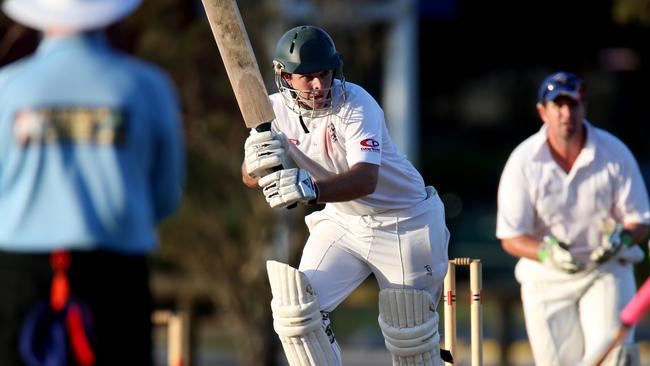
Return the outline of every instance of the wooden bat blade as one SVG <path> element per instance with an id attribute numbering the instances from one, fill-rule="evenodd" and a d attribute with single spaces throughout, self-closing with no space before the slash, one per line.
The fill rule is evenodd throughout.
<path id="1" fill-rule="evenodd" d="M 275 117 L 258 65 L 239 10 L 235 0 L 202 0 L 211 29 L 224 64 L 238 104 L 247 128 L 253 128 L 263 123 L 273 121 Z"/>

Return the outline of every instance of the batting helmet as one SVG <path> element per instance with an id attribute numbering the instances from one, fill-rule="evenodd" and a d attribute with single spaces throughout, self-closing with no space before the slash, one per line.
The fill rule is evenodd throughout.
<path id="1" fill-rule="evenodd" d="M 322 29 L 314 26 L 298 26 L 287 31 L 278 41 L 275 49 L 273 62 L 276 72 L 282 72 L 304 74 L 316 72 L 324 70 L 336 70 L 340 72 L 343 64 L 341 55 L 337 52 L 332 38 Z"/>
<path id="2" fill-rule="evenodd" d="M 301 116 L 314 117 L 320 117 L 336 113 L 346 100 L 345 81 L 342 71 L 343 62 L 341 55 L 337 52 L 333 40 L 323 29 L 313 26 L 298 26 L 287 31 L 277 42 L 273 62 L 276 86 L 283 98 L 283 103 L 290 109 Z M 310 91 L 294 89 L 282 78 L 283 74 L 308 74 L 320 72 L 326 70 L 333 70 L 334 77 L 330 86 L 319 90 L 320 93 L 326 92 L 327 96 L 322 102 L 317 104 L 314 100 L 310 100 Z"/>

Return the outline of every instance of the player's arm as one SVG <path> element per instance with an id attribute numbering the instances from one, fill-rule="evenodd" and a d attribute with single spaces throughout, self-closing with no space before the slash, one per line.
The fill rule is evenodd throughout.
<path id="1" fill-rule="evenodd" d="M 585 265 L 574 257 L 570 251 L 569 246 L 565 243 L 561 242 L 552 236 L 545 236 L 541 241 L 529 235 L 521 235 L 519 236 L 502 239 L 502 246 L 505 251 L 513 256 L 526 258 L 539 261 L 544 264 L 570 273 L 574 273 L 584 269 Z"/>
<path id="2" fill-rule="evenodd" d="M 274 172 L 263 177 L 257 182 L 262 189 L 267 201 L 271 207 L 284 207 L 294 203 L 304 203 L 313 204 L 317 203 L 349 201 L 373 193 L 377 185 L 379 165 L 367 163 L 356 163 L 349 171 L 325 178 L 319 181 L 315 181 L 306 170 L 299 168 L 285 169 Z"/>
<path id="3" fill-rule="evenodd" d="M 589 258 L 594 262 L 600 264 L 605 262 L 616 256 L 625 248 L 632 248 L 637 244 L 646 241 L 648 236 L 649 228 L 647 224 L 635 222 L 629 222 L 624 224 L 616 223 L 612 220 L 601 225 L 602 234 L 600 246 L 593 250 Z M 640 258 L 635 260 L 642 259 L 641 250 L 636 249 Z M 628 259 L 634 263 L 635 259 L 627 255 Z M 623 258 L 627 257 L 622 255 Z"/>
<path id="4" fill-rule="evenodd" d="M 185 184 L 186 166 L 181 114 L 179 102 L 175 87 L 170 79 L 164 74 L 153 69 L 148 69 L 150 73 L 146 79 L 148 83 L 141 85 L 147 89 L 146 95 L 150 98 L 152 111 L 155 117 L 152 121 L 152 133 L 155 137 L 156 157 L 153 161 L 151 171 L 151 190 L 153 199 L 155 218 L 160 221 L 177 211 L 181 203 Z"/>
<path id="5" fill-rule="evenodd" d="M 318 199 L 318 203 L 335 202 L 342 202 L 349 201 L 369 195 L 375 191 L 377 184 L 379 172 L 379 166 L 374 164 L 366 163 L 357 163 L 351 167 L 348 171 L 315 182 L 318 187 L 319 194 Z"/>
<path id="6" fill-rule="evenodd" d="M 650 227 L 647 222 L 650 210 L 647 190 L 639 167 L 632 153 L 623 143 L 618 145 L 618 149 L 613 155 L 618 157 L 620 169 L 618 174 L 614 175 L 615 191 L 615 204 L 613 212 L 618 214 L 619 222 L 610 219 L 602 223 L 600 228 L 602 233 L 601 244 L 592 254 L 592 261 L 603 262 L 616 255 L 618 251 L 624 247 L 631 247 L 637 244 L 646 242 L 650 233 Z"/>
<path id="7" fill-rule="evenodd" d="M 540 241 L 532 236 L 530 235 L 522 235 L 513 237 L 501 239 L 502 248 L 509 254 L 516 257 L 522 257 L 534 260 L 539 260 L 538 253 L 540 249 Z"/>

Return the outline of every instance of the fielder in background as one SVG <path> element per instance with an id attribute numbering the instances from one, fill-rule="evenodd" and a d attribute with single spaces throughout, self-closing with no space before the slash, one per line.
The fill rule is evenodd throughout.
<path id="1" fill-rule="evenodd" d="M 158 68 L 112 49 L 101 29 L 125 17 L 139 6 L 141 0 L 7 0 L 1 8 L 14 21 L 43 32 L 43 38 L 34 54 L 0 69 L 0 365 L 152 365 L 150 312 L 152 307 L 149 285 L 147 257 L 157 246 L 156 224 L 176 210 L 181 200 L 184 171 L 184 161 L 179 106 L 173 84 Z"/>
<path id="2" fill-rule="evenodd" d="M 391 142 L 380 106 L 362 87 L 345 81 L 342 72 L 342 59 L 329 35 L 323 29 L 312 26 L 300 26 L 287 31 L 277 42 L 273 63 L 278 92 L 270 96 L 276 117 L 269 132 L 253 133 L 245 142 L 245 160 L 242 166 L 243 182 L 250 187 L 261 187 L 270 206 L 279 208 L 295 204 L 325 204 L 325 208 L 304 218 L 311 233 L 304 248 L 298 271 L 282 263 L 269 261 L 267 266 L 273 294 L 272 304 L 274 325 L 291 365 L 341 365 L 340 350 L 330 326 L 329 314 L 371 274 L 375 276 L 381 289 L 379 297 L 379 323 L 396 366 L 409 364 L 440 365 L 437 307 L 447 266 L 448 231 L 446 227 L 442 202 L 433 187 L 426 187 L 420 174 Z M 282 163 L 286 169 L 269 172 Z M 298 167 L 288 168 L 292 159 Z"/>
<path id="3" fill-rule="evenodd" d="M 536 364 L 548 366 L 570 366 L 579 364 L 585 355 L 591 354 L 618 324 L 618 314 L 636 292 L 633 264 L 644 259 L 643 251 L 635 244 L 647 240 L 650 212 L 646 188 L 635 158 L 618 138 L 586 121 L 585 83 L 574 74 L 559 71 L 547 77 L 540 86 L 537 109 L 543 124 L 541 129 L 518 146 L 511 154 L 502 173 L 498 194 L 498 213 L 496 233 L 505 251 L 519 259 L 514 273 L 521 286 L 521 293 L 528 335 Z M 639 346 L 634 344 L 634 332 L 630 332 L 620 348 L 611 354 L 605 365 L 639 365 Z"/>

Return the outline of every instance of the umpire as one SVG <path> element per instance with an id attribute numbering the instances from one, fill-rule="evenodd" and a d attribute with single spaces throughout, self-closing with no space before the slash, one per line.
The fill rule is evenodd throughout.
<path id="1" fill-rule="evenodd" d="M 1 9 L 14 21 L 43 32 L 43 38 L 34 54 L 0 69 L 0 365 L 46 364 L 151 365 L 151 301 L 146 258 L 157 246 L 156 224 L 177 209 L 182 195 L 184 161 L 179 108 L 174 87 L 168 78 L 157 68 L 112 49 L 102 29 L 128 15 L 138 7 L 142 0 L 6 0 Z M 81 305 L 83 328 L 68 314 L 62 322 L 54 309 L 34 307 L 44 300 L 49 304 L 51 284 L 56 284 L 58 295 L 65 298 L 63 313 L 73 304 Z M 58 281 L 53 281 L 51 254 L 60 250 L 67 254 L 64 265 L 55 265 Z M 85 335 L 86 348 L 79 349 L 79 335 Z"/>

